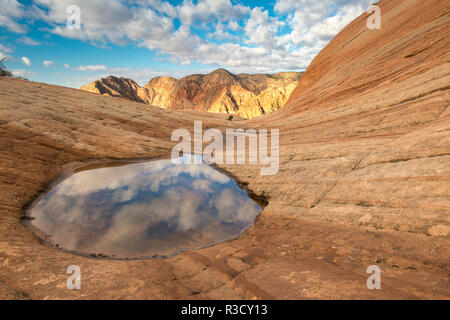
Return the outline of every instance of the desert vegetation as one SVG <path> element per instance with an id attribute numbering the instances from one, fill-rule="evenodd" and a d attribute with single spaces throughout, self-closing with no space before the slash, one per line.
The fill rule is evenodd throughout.
<path id="1" fill-rule="evenodd" d="M 13 76 L 11 72 L 8 70 L 4 64 L 4 62 L 6 59 L 7 58 L 4 58 L 0 59 L 0 76 L 6 76 L 10 77 Z"/>

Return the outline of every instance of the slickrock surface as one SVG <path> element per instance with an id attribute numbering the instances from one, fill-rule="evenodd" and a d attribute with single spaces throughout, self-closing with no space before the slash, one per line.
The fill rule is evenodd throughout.
<path id="1" fill-rule="evenodd" d="M 104 95 L 114 96 L 173 110 L 190 109 L 236 115 L 243 118 L 252 118 L 273 112 L 283 106 L 298 83 L 302 73 L 290 72 L 285 72 L 274 74 L 241 74 L 235 75 L 223 69 L 219 69 L 206 75 L 190 75 L 179 80 L 169 77 L 158 77 L 151 80 L 144 87 L 140 87 L 133 80 L 111 76 L 93 82 L 86 86 L 81 87 L 82 90 Z"/>
<path id="2" fill-rule="evenodd" d="M 450 125 L 449 94 L 450 72 L 450 3 L 446 1 L 387 0 L 379 2 L 382 12 L 382 30 L 366 29 L 366 14 L 359 17 L 343 30 L 313 61 L 286 106 L 271 115 L 248 121 L 225 121 L 226 116 L 194 111 L 175 112 L 115 98 L 96 95 L 81 91 L 9 78 L 0 78 L 0 298 L 67 299 L 108 298 L 112 299 L 223 298 L 275 298 L 279 299 L 330 298 L 406 299 L 411 298 L 450 298 L 450 165 Z M 204 127 L 280 128 L 280 172 L 273 176 L 260 176 L 258 167 L 248 165 L 222 166 L 256 193 L 269 196 L 269 203 L 258 218 L 257 223 L 238 239 L 207 248 L 183 253 L 171 259 L 124 261 L 80 257 L 42 244 L 20 221 L 21 209 L 58 174 L 66 163 L 91 159 L 152 157 L 168 155 L 171 149 L 170 135 L 174 128 L 193 128 L 193 120 L 203 120 Z M 81 267 L 82 290 L 66 289 L 66 268 L 73 264 Z M 382 269 L 381 290 L 367 290 L 368 265 L 377 265 Z"/>

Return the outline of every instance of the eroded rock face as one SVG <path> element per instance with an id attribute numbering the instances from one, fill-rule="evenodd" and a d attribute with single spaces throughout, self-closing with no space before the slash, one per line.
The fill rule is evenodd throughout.
<path id="1" fill-rule="evenodd" d="M 272 114 L 249 121 L 226 121 L 226 115 L 189 110 L 174 111 L 72 89 L 9 78 L 0 79 L 0 298 L 69 299 L 197 299 L 306 299 L 449 299 L 450 223 L 449 165 L 450 155 L 449 61 L 450 1 L 383 0 L 378 3 L 382 13 L 382 30 L 368 30 L 366 26 L 367 15 L 362 15 L 345 28 L 313 61 L 287 105 Z M 254 226 L 236 240 L 200 250 L 182 253 L 174 258 L 164 260 L 118 261 L 86 258 L 43 245 L 20 221 L 21 209 L 71 162 L 91 159 L 169 156 L 172 148 L 171 133 L 178 128 L 192 129 L 194 120 L 202 120 L 205 127 L 223 130 L 230 127 L 251 128 L 278 128 L 280 132 L 280 171 L 274 176 L 261 176 L 259 167 L 247 164 L 220 166 L 248 186 L 254 193 L 267 195 L 269 201 Z M 65 269 L 70 265 L 78 265 L 82 273 L 82 290 L 67 290 Z M 382 271 L 382 290 L 367 290 L 367 269 L 369 265 L 378 265 Z"/>
<path id="2" fill-rule="evenodd" d="M 223 69 L 219 69 L 207 75 L 191 75 L 179 80 L 169 77 L 158 77 L 151 80 L 143 87 L 139 87 L 132 79 L 118 78 L 112 76 L 95 81 L 86 86 L 81 87 L 81 90 L 117 97 L 121 97 L 129 100 L 148 104 L 174 110 L 189 109 L 237 115 L 243 118 L 252 118 L 273 112 L 283 106 L 298 83 L 302 73 L 290 72 L 278 73 L 273 75 L 265 74 L 243 74 L 235 75 Z"/>
<path id="3" fill-rule="evenodd" d="M 137 83 L 130 79 L 114 77 L 115 76 L 109 76 L 109 77 L 94 81 L 87 85 L 80 88 L 82 90 L 91 92 L 107 96 L 115 97 L 119 97 L 136 102 L 145 103 L 145 100 L 140 96 L 142 95 L 140 86 Z"/>

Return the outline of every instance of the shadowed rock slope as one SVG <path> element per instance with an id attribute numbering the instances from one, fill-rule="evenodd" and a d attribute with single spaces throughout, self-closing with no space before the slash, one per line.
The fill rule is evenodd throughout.
<path id="1" fill-rule="evenodd" d="M 115 76 L 109 76 L 109 77 L 94 81 L 87 85 L 80 88 L 82 90 L 99 94 L 114 97 L 118 97 L 126 99 L 135 102 L 146 103 L 144 95 L 144 90 L 134 81 L 130 79 L 114 77 Z"/>
<path id="2" fill-rule="evenodd" d="M 130 100 L 173 110 L 190 109 L 236 115 L 245 118 L 252 118 L 273 112 L 283 106 L 298 83 L 301 73 L 293 72 L 285 72 L 274 74 L 241 74 L 235 75 L 223 69 L 219 69 L 206 75 L 198 74 L 188 76 L 179 80 L 169 77 L 158 77 L 151 80 L 143 87 L 139 87 L 133 80 L 111 76 L 93 82 L 86 86 L 81 87 L 82 90 L 109 96 L 120 97 Z"/>
<path id="3" fill-rule="evenodd" d="M 225 116 L 195 111 L 176 112 L 118 99 L 93 95 L 82 91 L 8 78 L 0 78 L 0 298 L 68 299 L 109 298 L 113 299 L 222 298 L 300 299 L 304 298 L 429 299 L 449 299 L 450 243 L 450 166 L 449 53 L 450 3 L 446 1 L 389 0 L 379 2 L 382 13 L 382 30 L 367 30 L 365 13 L 346 27 L 313 61 L 286 106 L 273 114 L 249 121 L 229 122 Z M 152 157 L 169 155 L 173 144 L 170 140 L 171 131 L 177 128 L 193 129 L 193 120 L 202 120 L 204 128 L 251 127 L 280 128 L 280 169 L 277 175 L 261 177 L 257 166 L 247 165 L 220 166 L 249 187 L 254 193 L 267 195 L 269 202 L 254 225 L 237 239 L 208 248 L 182 253 L 171 259 L 157 260 L 125 261 L 85 258 L 43 245 L 20 221 L 21 209 L 71 162 L 90 159 Z M 66 289 L 66 268 L 73 264 L 80 266 L 82 274 L 82 290 Z M 382 271 L 381 290 L 367 290 L 368 265 L 378 265 Z"/>

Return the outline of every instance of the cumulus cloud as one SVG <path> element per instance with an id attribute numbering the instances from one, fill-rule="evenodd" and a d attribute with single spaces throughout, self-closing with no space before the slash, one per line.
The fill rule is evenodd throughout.
<path id="1" fill-rule="evenodd" d="M 2 44 L 0 42 L 0 60 L 7 60 L 14 61 L 14 58 L 10 55 L 8 54 L 14 51 L 14 48 L 8 45 Z"/>
<path id="2" fill-rule="evenodd" d="M 25 57 L 22 57 L 21 60 L 25 65 L 29 66 L 33 65 L 32 64 L 29 58 Z"/>
<path id="3" fill-rule="evenodd" d="M 46 60 L 42 62 L 43 66 L 48 67 L 49 67 L 55 64 L 54 62 L 49 60 Z"/>
<path id="4" fill-rule="evenodd" d="M 228 22 L 228 29 L 232 30 L 233 31 L 237 31 L 240 27 L 239 23 L 237 21 L 233 20 L 232 20 Z"/>
<path id="5" fill-rule="evenodd" d="M 26 14 L 25 10 L 23 5 L 16 0 L 0 0 L 0 27 L 6 27 L 9 31 L 17 33 L 26 33 L 28 29 L 26 26 L 15 21 L 25 16 Z"/>
<path id="6" fill-rule="evenodd" d="M 91 65 L 83 66 L 83 65 L 76 68 L 76 70 L 83 71 L 94 71 L 105 70 L 107 69 L 105 65 Z"/>
<path id="7" fill-rule="evenodd" d="M 301 1 L 287 0 L 277 0 L 275 9 L 279 14 L 286 15 L 288 24 L 292 30 L 288 33 L 278 38 L 282 44 L 289 44 L 293 46 L 298 46 L 302 45 L 323 47 L 330 39 L 330 35 L 333 36 L 337 33 L 348 23 L 364 12 L 372 2 L 371 0 L 351 0 L 327 1 L 305 0 Z"/>
<path id="8" fill-rule="evenodd" d="M 53 26 L 52 32 L 59 35 L 75 39 L 79 39 L 85 41 L 93 41 L 104 43 L 125 44 L 129 41 L 138 41 L 149 38 L 161 38 L 169 34 L 173 29 L 172 19 L 159 15 L 147 5 L 143 7 L 131 6 L 127 6 L 124 1 L 114 0 L 100 0 L 96 1 L 76 0 L 61 0 L 57 1 L 47 0 L 37 0 L 36 2 L 48 10 L 41 10 L 39 13 L 40 18 Z M 76 29 L 68 29 L 66 26 L 67 15 L 66 10 L 69 5 L 76 5 L 80 7 L 82 17 L 81 19 L 82 27 L 80 30 Z"/>
<path id="9" fill-rule="evenodd" d="M 209 34 L 209 37 L 212 38 L 220 40 L 229 39 L 235 38 L 227 31 L 227 29 L 224 23 L 219 22 L 216 24 L 215 31 Z"/>
<path id="10" fill-rule="evenodd" d="M 5 61 L 13 61 L 15 60 L 14 57 L 13 57 L 10 55 L 6 53 L 0 51 L 0 60 Z"/>
<path id="11" fill-rule="evenodd" d="M 0 43 L 0 51 L 7 53 L 10 53 L 14 51 L 14 48 L 9 45 L 4 44 Z"/>
<path id="12" fill-rule="evenodd" d="M 203 179 L 198 179 L 193 182 L 192 185 L 195 189 L 207 192 L 213 192 L 211 188 L 210 189 L 211 182 L 207 180 Z"/>
<path id="13" fill-rule="evenodd" d="M 38 41 L 32 39 L 32 38 L 25 36 L 18 39 L 18 42 L 28 45 L 33 46 L 38 46 L 42 44 Z"/>
<path id="14" fill-rule="evenodd" d="M 300 0 L 276 0 L 273 4 L 273 10 L 255 5 L 249 6 L 229 0 L 186 0 L 176 5 L 166 1 L 156 0 L 99 0 L 95 1 L 83 0 L 36 0 L 34 6 L 29 9 L 31 18 L 47 22 L 50 32 L 66 37 L 104 45 L 111 44 L 124 45 L 132 43 L 156 51 L 161 59 L 180 64 L 191 64 L 195 62 L 215 66 L 224 66 L 235 72 L 271 72 L 305 68 L 316 54 L 349 22 L 365 11 L 373 0 Z M 7 24 L 19 32 L 23 26 L 17 25 L 17 19 L 25 15 L 23 6 L 14 0 L 0 0 L 11 5 L 7 10 L 0 11 L 0 25 L 5 25 L 6 17 L 13 24 Z M 66 28 L 67 10 L 68 5 L 78 5 L 81 10 L 81 30 Z M 93 66 L 81 66 L 78 70 L 91 71 Z"/>
<path id="15" fill-rule="evenodd" d="M 195 4 L 189 0 L 176 7 L 177 15 L 182 23 L 186 25 L 191 25 L 195 23 L 206 23 L 223 19 L 225 16 L 228 19 L 241 19 L 251 11 L 249 7 L 237 4 L 233 5 L 230 0 L 200 0 Z"/>
<path id="16" fill-rule="evenodd" d="M 248 38 L 248 42 L 252 44 L 256 44 L 262 47 L 270 49 L 274 48 L 276 44 L 276 39 L 279 27 L 280 27 L 284 24 L 275 18 L 269 17 L 268 11 L 257 7 L 253 9 L 245 27 L 245 31 Z"/>

